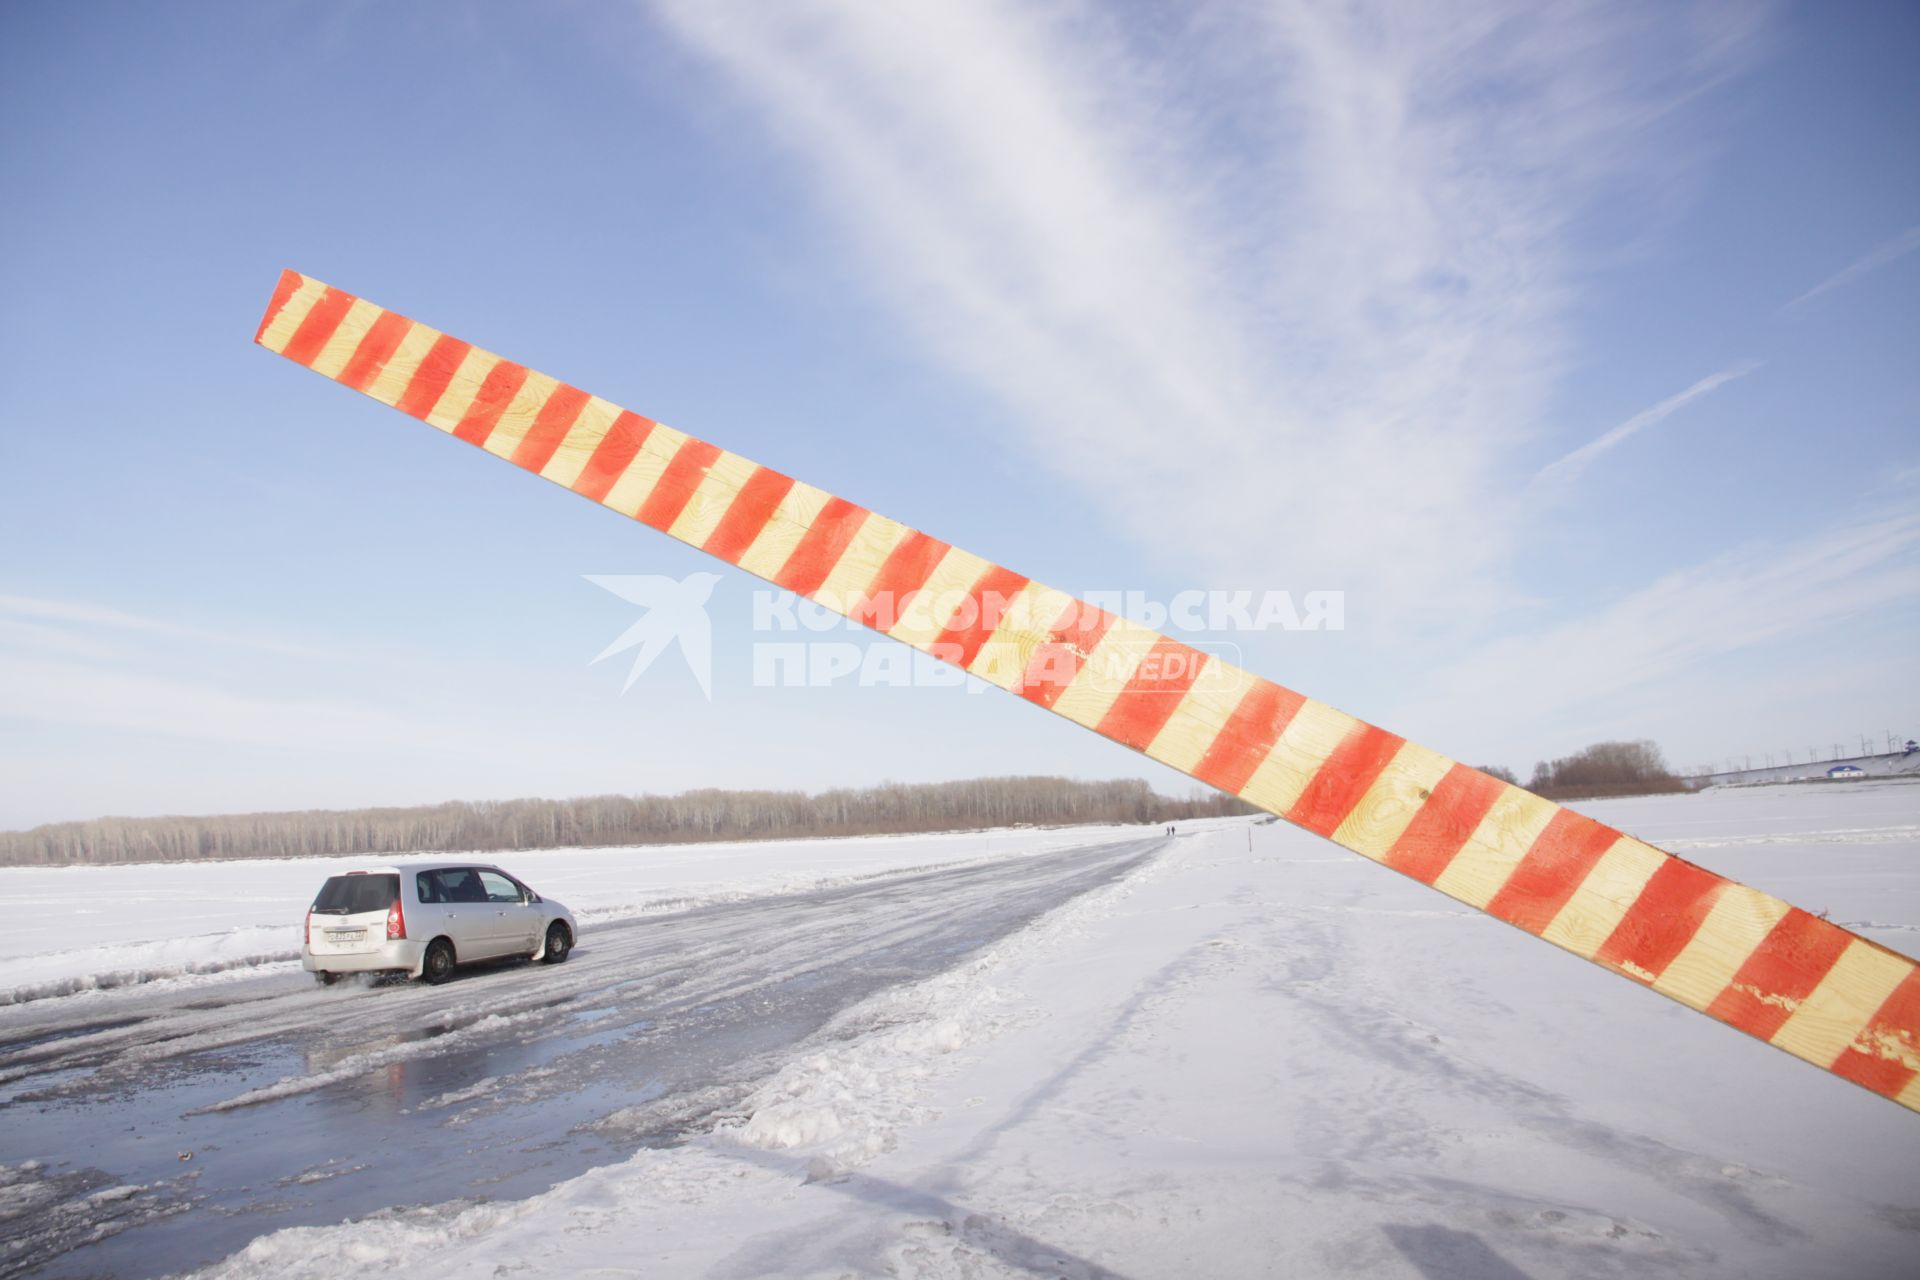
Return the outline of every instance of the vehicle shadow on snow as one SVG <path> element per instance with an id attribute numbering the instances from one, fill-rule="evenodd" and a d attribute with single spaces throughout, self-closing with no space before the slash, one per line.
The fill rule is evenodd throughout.
<path id="1" fill-rule="evenodd" d="M 523 955 L 516 955 L 462 962 L 440 986 L 451 987 L 506 970 L 537 971 L 547 967 L 543 962 Z M 383 989 L 388 988 L 419 989 L 431 985 L 403 971 L 374 971 L 341 975 L 336 982 L 323 985 L 322 989 Z M 588 955 L 589 949 L 574 946 L 568 953 L 568 960 Z"/>

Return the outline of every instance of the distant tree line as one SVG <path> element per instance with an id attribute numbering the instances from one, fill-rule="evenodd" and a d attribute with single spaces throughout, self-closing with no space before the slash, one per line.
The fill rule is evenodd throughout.
<path id="1" fill-rule="evenodd" d="M 1568 757 L 1537 763 L 1526 789 L 1553 800 L 1584 799 L 1688 791 L 1689 785 L 1671 772 L 1658 745 L 1649 740 L 1596 743 Z M 1515 775 L 1503 768 L 1483 766 L 1483 770 L 1507 781 L 1516 781 Z"/>
<path id="2" fill-rule="evenodd" d="M 186 817 L 106 818 L 0 834 L 0 865 L 57 865 L 528 849 L 927 832 L 1016 825 L 1072 825 L 1094 823 L 1155 823 L 1257 812 L 1249 805 L 1223 793 L 1196 791 L 1185 800 L 1163 796 L 1138 779 L 1089 782 L 1053 777 L 1004 777 L 929 784 L 892 784 L 822 792 L 697 790 L 674 795 L 606 795 L 559 800 L 453 801 L 431 806 Z"/>

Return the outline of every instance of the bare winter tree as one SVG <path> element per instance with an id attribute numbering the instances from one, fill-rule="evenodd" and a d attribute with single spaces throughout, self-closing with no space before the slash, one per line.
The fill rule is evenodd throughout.
<path id="1" fill-rule="evenodd" d="M 1688 785 L 1670 771 L 1658 746 L 1649 740 L 1626 742 L 1606 742 L 1594 744 L 1571 756 L 1537 764 L 1529 789 L 1549 798 L 1558 800 L 1685 791 Z"/>
<path id="2" fill-rule="evenodd" d="M 1197 790 L 1183 800 L 1161 796 L 1141 779 L 1091 782 L 1049 777 L 1006 777 L 931 784 L 894 784 L 809 795 L 800 792 L 699 790 L 671 796 L 604 795 L 561 800 L 455 801 L 426 807 L 185 817 L 113 818 L 50 825 L 0 835 L 0 865 L 53 865 L 471 851 L 806 837 L 975 829 L 994 826 L 1102 823 L 1161 823 L 1198 817 L 1253 813 L 1253 808 L 1226 794 Z"/>

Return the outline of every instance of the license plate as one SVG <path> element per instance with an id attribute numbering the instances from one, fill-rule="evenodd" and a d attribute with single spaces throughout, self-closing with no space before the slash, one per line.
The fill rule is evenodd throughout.
<path id="1" fill-rule="evenodd" d="M 342 943 L 363 941 L 367 931 L 363 928 L 351 930 L 329 930 L 325 932 L 329 941 L 335 943 Z"/>

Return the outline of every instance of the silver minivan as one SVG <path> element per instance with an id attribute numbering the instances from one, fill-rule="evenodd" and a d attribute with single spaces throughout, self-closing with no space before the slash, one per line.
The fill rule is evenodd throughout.
<path id="1" fill-rule="evenodd" d="M 461 963 L 521 956 L 553 964 L 564 961 L 578 938 L 577 922 L 566 906 L 542 896 L 495 865 L 462 862 L 395 865 L 356 870 L 328 877 L 307 913 L 301 963 L 325 985 L 354 972 L 402 972 L 435 984 L 446 981 Z"/>

